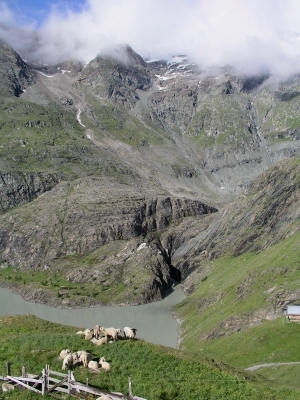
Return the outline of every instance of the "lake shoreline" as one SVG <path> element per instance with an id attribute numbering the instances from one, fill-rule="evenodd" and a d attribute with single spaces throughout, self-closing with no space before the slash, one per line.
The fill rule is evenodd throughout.
<path id="1" fill-rule="evenodd" d="M 21 296 L 24 301 L 26 301 L 60 309 L 80 309 L 104 307 L 121 307 L 138 306 L 155 303 L 163 300 L 180 284 L 173 280 L 173 285 L 168 289 L 164 291 L 164 296 L 162 299 L 149 302 L 139 303 L 134 302 L 128 303 L 109 303 L 105 304 L 91 298 L 85 298 L 83 303 L 82 299 L 72 297 L 65 299 L 61 299 L 55 296 L 52 290 L 49 290 L 40 288 L 36 288 L 30 285 L 23 285 L 16 283 L 0 281 L 0 288 L 4 288 L 9 289 L 13 293 Z"/>
<path id="2" fill-rule="evenodd" d="M 51 304 L 47 304 L 34 296 L 32 288 L 25 288 L 9 283 L 0 282 L 0 315 L 34 315 L 42 319 L 64 325 L 75 326 L 82 330 L 93 327 L 96 325 L 107 326 L 113 326 L 119 328 L 126 326 L 132 326 L 138 329 L 138 337 L 143 340 L 169 347 L 177 348 L 179 331 L 180 333 L 178 322 L 174 315 L 173 307 L 184 299 L 185 295 L 177 288 L 169 292 L 163 300 L 136 306 L 132 305 L 124 306 L 92 305 L 91 307 L 73 306 L 56 307 Z M 28 296 L 31 300 L 34 297 L 35 302 L 27 300 Z"/>
<path id="3" fill-rule="evenodd" d="M 9 289 L 12 293 L 20 295 L 24 301 L 33 302 L 33 303 L 42 304 L 51 307 L 62 309 L 81 309 L 103 307 L 118 307 L 139 306 L 153 303 L 161 301 L 166 297 L 164 297 L 160 300 L 150 302 L 140 303 L 142 302 L 137 303 L 133 302 L 129 303 L 109 303 L 105 304 L 91 298 L 85 298 L 84 302 L 80 299 L 71 297 L 66 299 L 61 299 L 56 297 L 51 290 L 44 289 L 40 288 L 36 288 L 30 285 L 22 285 L 15 283 L 11 283 L 0 281 L 0 288 Z"/>

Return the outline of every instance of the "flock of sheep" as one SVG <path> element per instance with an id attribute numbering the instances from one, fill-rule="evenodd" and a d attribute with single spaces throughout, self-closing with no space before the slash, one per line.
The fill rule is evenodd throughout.
<path id="1" fill-rule="evenodd" d="M 66 370 L 77 365 L 83 365 L 84 368 L 88 368 L 93 371 L 105 370 L 107 373 L 110 369 L 110 365 L 103 356 L 97 361 L 93 360 L 91 353 L 83 350 L 73 352 L 69 349 L 65 349 L 60 352 L 59 358 L 63 361 L 62 370 Z M 82 331 L 76 333 L 84 335 L 85 339 L 88 340 L 97 345 L 102 345 L 108 343 L 112 343 L 118 339 L 118 335 L 121 333 L 121 329 L 112 328 L 105 328 L 98 325 L 91 329 L 86 329 Z M 123 330 L 124 337 L 130 339 L 135 339 L 137 329 L 133 328 L 125 327 Z"/>
<path id="2" fill-rule="evenodd" d="M 97 325 L 91 329 L 86 329 L 82 331 L 76 333 L 84 335 L 85 339 L 92 341 L 95 345 L 100 345 L 114 341 L 118 340 L 118 336 L 121 332 L 121 329 L 117 329 L 112 327 L 110 328 L 105 328 L 101 326 Z M 137 330 L 136 328 L 124 327 L 123 332 L 124 338 L 133 339 L 135 338 Z"/>
<path id="3" fill-rule="evenodd" d="M 69 349 L 65 349 L 60 352 L 59 358 L 63 361 L 62 370 L 66 370 L 74 366 L 79 365 L 83 365 L 84 368 L 88 367 L 90 370 L 97 371 L 101 369 L 108 371 L 110 370 L 110 364 L 106 361 L 104 357 L 100 357 L 99 362 L 93 360 L 91 353 L 83 350 L 73 352 Z"/>

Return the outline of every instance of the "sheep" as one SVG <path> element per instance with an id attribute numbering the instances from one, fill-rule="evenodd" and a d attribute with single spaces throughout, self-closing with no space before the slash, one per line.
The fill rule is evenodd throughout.
<path id="1" fill-rule="evenodd" d="M 104 336 L 99 339 L 93 338 L 91 341 L 98 346 L 108 343 L 108 336 Z"/>
<path id="2" fill-rule="evenodd" d="M 78 364 L 81 364 L 81 361 L 79 357 L 78 352 L 74 352 L 73 354 L 72 352 L 73 364 L 74 366 Z"/>
<path id="3" fill-rule="evenodd" d="M 107 362 L 106 361 L 104 357 L 101 357 L 99 360 L 99 366 L 100 368 L 105 370 L 107 373 L 110 369 L 110 364 Z"/>
<path id="4" fill-rule="evenodd" d="M 76 334 L 81 335 L 86 335 L 90 333 L 90 329 L 86 328 L 84 331 L 80 331 L 76 332 Z"/>
<path id="5" fill-rule="evenodd" d="M 91 340 L 94 336 L 94 329 L 91 329 L 89 333 L 85 335 L 85 340 Z"/>
<path id="6" fill-rule="evenodd" d="M 95 400 L 111 400 L 113 399 L 109 396 L 105 395 L 102 395 Z"/>
<path id="7" fill-rule="evenodd" d="M 95 338 L 99 338 L 101 336 L 100 327 L 101 326 L 97 325 L 93 328 L 94 332 L 94 336 Z"/>
<path id="8" fill-rule="evenodd" d="M 73 366 L 73 359 L 72 354 L 68 354 L 64 359 L 63 361 L 62 370 L 65 370 L 69 368 L 67 367 Z"/>
<path id="9" fill-rule="evenodd" d="M 124 327 L 123 331 L 125 339 L 126 338 L 133 339 L 135 338 L 137 329 L 135 328 Z"/>
<path id="10" fill-rule="evenodd" d="M 84 368 L 86 368 L 88 365 L 89 361 L 93 360 L 92 359 L 92 355 L 89 353 L 85 351 L 82 350 L 77 352 L 78 359 L 82 362 Z"/>
<path id="11" fill-rule="evenodd" d="M 99 363 L 97 361 L 91 360 L 90 362 L 89 360 L 88 367 L 88 368 L 94 371 L 97 370 L 99 370 Z"/>
<path id="12" fill-rule="evenodd" d="M 118 334 L 122 331 L 120 329 L 112 328 L 114 327 L 109 328 L 105 328 L 101 327 L 99 329 L 103 335 L 112 337 L 112 338 L 115 342 L 118 338 Z"/>
<path id="13" fill-rule="evenodd" d="M 60 352 L 59 359 L 64 360 L 64 359 L 67 355 L 71 354 L 71 350 L 69 349 L 64 349 Z"/>

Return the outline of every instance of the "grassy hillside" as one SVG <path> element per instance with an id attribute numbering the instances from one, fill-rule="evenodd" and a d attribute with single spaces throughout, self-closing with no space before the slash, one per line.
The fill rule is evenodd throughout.
<path id="1" fill-rule="evenodd" d="M 47 363 L 52 370 L 61 371 L 62 362 L 57 358 L 62 348 L 68 348 L 73 350 L 88 349 L 96 360 L 103 355 L 111 364 L 111 371 L 107 374 L 103 372 L 96 374 L 79 367 L 74 368 L 75 379 L 84 383 L 88 377 L 90 384 L 109 391 L 120 391 L 128 395 L 128 376 L 131 377 L 133 393 L 151 400 L 161 399 L 170 400 L 181 399 L 239 399 L 300 399 L 300 393 L 296 390 L 276 390 L 268 388 L 265 380 L 250 378 L 250 374 L 233 369 L 215 360 L 209 360 L 203 356 L 150 344 L 139 340 L 131 341 L 120 340 L 116 343 L 97 347 L 80 336 L 75 334 L 78 328 L 67 327 L 47 322 L 31 316 L 1 317 L 0 328 L 0 375 L 6 375 L 5 364 L 7 360 L 11 362 L 11 375 L 19 375 L 24 364 L 28 373 L 39 374 Z M 38 395 L 18 389 L 11 393 L 1 393 L 1 399 L 38 399 Z"/>
<path id="2" fill-rule="evenodd" d="M 286 304 L 299 304 L 300 292 L 299 288 L 300 280 L 299 260 L 300 256 L 300 233 L 296 232 L 288 239 L 258 254 L 249 253 L 236 257 L 219 258 L 210 264 L 211 273 L 201 279 L 197 290 L 176 308 L 176 312 L 184 321 L 182 325 L 183 340 L 181 346 L 184 350 L 189 350 L 197 354 L 204 354 L 208 357 L 216 357 L 229 364 L 239 368 L 245 368 L 255 365 L 269 363 L 278 363 L 299 362 L 299 345 L 300 325 L 296 323 L 287 323 L 285 316 Z M 298 379 L 300 365 L 280 366 L 273 365 L 267 368 L 259 369 L 259 374 L 274 381 L 271 385 L 300 388 Z"/>
<path id="3" fill-rule="evenodd" d="M 244 328 L 249 328 L 261 322 L 272 320 L 282 316 L 287 303 L 299 301 L 300 293 L 299 289 L 300 279 L 299 261 L 300 257 L 300 232 L 295 232 L 291 237 L 257 254 L 251 253 L 245 253 L 236 257 L 230 256 L 208 261 L 210 272 L 204 277 L 199 279 L 196 291 L 177 307 L 176 311 L 185 321 L 182 326 L 184 333 L 184 346 L 190 350 L 197 350 L 200 340 L 205 340 L 201 345 L 207 344 L 210 348 L 211 339 L 215 342 L 228 335 L 238 332 Z M 255 345 L 250 354 L 254 362 L 255 354 L 257 354 L 257 362 L 261 362 L 261 351 Z M 287 344 L 284 340 L 281 345 L 287 352 Z M 244 358 L 243 367 L 248 365 Z M 233 347 L 232 351 L 234 356 L 235 351 Z M 290 357 L 294 350 L 291 349 Z"/>
<path id="4" fill-rule="evenodd" d="M 219 216 L 193 248 L 193 253 L 185 255 L 185 262 L 197 266 L 192 278 L 193 292 L 186 300 L 176 307 L 176 312 L 183 321 L 181 348 L 214 357 L 218 357 L 231 365 L 241 368 L 267 363 L 295 362 L 299 361 L 298 346 L 300 327 L 297 323 L 286 323 L 285 317 L 288 304 L 300 304 L 300 283 L 299 180 L 299 157 L 276 165 L 254 182 L 249 192 L 222 211 Z M 266 368 L 261 372 L 277 380 L 277 384 L 296 385 L 299 366 Z M 278 381 L 278 368 L 284 368 L 283 377 Z M 206 255 L 201 254 L 206 247 Z"/>

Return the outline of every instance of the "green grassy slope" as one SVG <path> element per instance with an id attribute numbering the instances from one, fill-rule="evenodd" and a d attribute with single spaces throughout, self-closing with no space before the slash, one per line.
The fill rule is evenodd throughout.
<path id="1" fill-rule="evenodd" d="M 232 365 L 244 368 L 257 364 L 276 362 L 299 362 L 298 343 L 300 327 L 297 323 L 286 323 L 285 317 L 287 304 L 300 304 L 300 282 L 299 179 L 299 158 L 294 158 L 276 165 L 254 182 L 249 192 L 221 212 L 219 216 L 219 225 L 201 241 L 193 249 L 194 255 L 187 253 L 186 258 L 191 265 L 197 265 L 193 283 L 195 289 L 192 295 L 176 307 L 176 313 L 183 320 L 181 348 L 219 358 Z M 297 366 L 288 368 L 282 383 L 290 386 L 292 379 L 289 372 L 297 383 Z M 276 376 L 276 370 L 268 370 L 267 376 Z M 204 247 L 207 251 L 207 256 L 199 255 Z"/>
<path id="2" fill-rule="evenodd" d="M 78 328 L 66 327 L 41 320 L 31 316 L 1 317 L 0 328 L 0 375 L 6 375 L 5 364 L 7 360 L 11 362 L 11 375 L 19 375 L 24 364 L 28 373 L 39 374 L 47 363 L 52 370 L 61 371 L 62 362 L 57 358 L 62 348 L 69 348 L 74 351 L 84 348 L 91 351 L 94 359 L 104 356 L 111 364 L 111 371 L 107 374 L 103 372 L 96 374 L 77 366 L 74 370 L 75 379 L 86 384 L 87 377 L 90 384 L 109 391 L 120 391 L 128 395 L 128 376 L 131 377 L 133 393 L 151 400 L 162 399 L 169 400 L 182 399 L 260 399 L 300 399 L 300 393 L 296 390 L 273 390 L 259 380 L 249 378 L 250 374 L 240 372 L 216 361 L 206 359 L 205 357 L 155 345 L 138 340 L 132 341 L 120 340 L 116 343 L 102 346 L 95 346 L 91 342 L 85 341 L 83 337 L 75 334 Z M 20 391 L 0 394 L 3 399 L 35 399 L 40 397 L 36 394 Z"/>
<path id="3" fill-rule="evenodd" d="M 184 333 L 184 345 L 187 349 L 195 350 L 199 347 L 211 347 L 210 343 L 216 343 L 221 341 L 245 327 L 249 330 L 251 325 L 256 325 L 261 322 L 265 324 L 273 324 L 274 322 L 265 322 L 282 316 L 287 301 L 298 301 L 300 278 L 299 262 L 300 256 L 300 233 L 296 232 L 289 238 L 257 254 L 251 253 L 245 253 L 237 257 L 224 257 L 210 262 L 210 273 L 198 283 L 197 290 L 177 307 L 176 311 L 185 321 L 182 326 Z M 244 357 L 242 362 L 245 367 L 253 361 L 261 362 L 261 351 L 254 343 L 251 353 L 252 360 L 247 361 Z M 285 357 L 294 357 L 294 348 L 289 349 L 288 345 L 285 340 L 280 344 L 286 353 Z M 228 354 L 229 359 L 237 361 L 239 358 L 233 345 L 232 354 Z M 287 328 L 293 337 L 292 324 L 288 324 Z M 247 345 L 244 349 L 248 354 L 249 349 Z M 276 342 L 276 350 L 280 350 Z M 205 341 L 199 344 L 200 339 Z M 244 335 L 244 330 L 239 334 Z M 260 328 L 255 326 L 256 331 Z"/>

